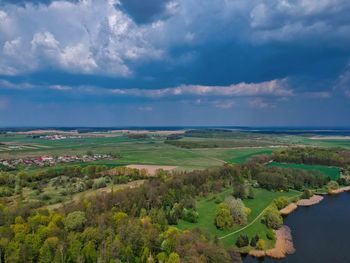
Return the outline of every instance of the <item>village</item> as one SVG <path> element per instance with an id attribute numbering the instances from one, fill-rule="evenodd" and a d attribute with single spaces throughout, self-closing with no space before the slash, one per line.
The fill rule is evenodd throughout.
<path id="1" fill-rule="evenodd" d="M 31 157 L 12 159 L 0 159 L 0 164 L 6 167 L 11 168 L 15 168 L 20 165 L 45 167 L 43 166 L 54 166 L 61 163 L 87 162 L 91 162 L 101 160 L 110 160 L 115 159 L 111 155 L 107 154 L 93 154 L 89 155 L 75 155 L 53 156 L 47 156 Z"/>

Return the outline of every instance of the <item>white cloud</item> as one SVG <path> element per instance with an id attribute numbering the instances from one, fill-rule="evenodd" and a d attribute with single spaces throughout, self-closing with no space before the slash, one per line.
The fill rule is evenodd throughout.
<path id="1" fill-rule="evenodd" d="M 224 109 L 228 109 L 232 108 L 235 104 L 235 102 L 231 100 L 217 100 L 219 101 L 214 101 L 213 103 L 216 108 Z"/>
<path id="2" fill-rule="evenodd" d="M 48 5 L 37 5 L 27 4 L 23 7 L 9 4 L 3 7 L 7 10 L 0 13 L 0 45 L 2 49 L 0 53 L 0 74 L 16 75 L 23 72 L 34 71 L 51 67 L 75 72 L 84 73 L 111 74 L 121 76 L 127 76 L 133 73 L 128 63 L 137 63 L 146 59 L 151 60 L 160 58 L 165 54 L 162 50 L 154 47 L 147 37 L 151 27 L 141 27 L 136 25 L 132 19 L 118 8 L 118 2 L 112 1 L 85 0 L 77 2 L 55 1 Z M 7 23 L 2 22 L 5 18 Z"/>
<path id="3" fill-rule="evenodd" d="M 140 111 L 143 111 L 148 112 L 146 111 L 151 111 L 154 109 L 150 106 L 140 106 L 142 107 L 138 107 L 139 112 Z"/>
<path id="4" fill-rule="evenodd" d="M 67 71 L 82 73 L 105 74 L 124 76 L 132 75 L 135 64 L 157 59 L 165 58 L 167 62 L 180 60 L 181 56 L 169 59 L 167 51 L 177 46 L 206 44 L 228 42 L 251 43 L 258 44 L 275 41 L 308 43 L 306 38 L 318 46 L 321 40 L 323 45 L 350 45 L 350 24 L 347 18 L 350 8 L 350 0 L 254 0 L 250 1 L 242 0 L 229 1 L 225 0 L 175 0 L 167 2 L 162 19 L 148 24 L 138 25 L 120 7 L 119 1 L 96 0 L 86 0 L 76 1 L 60 0 L 47 5 L 39 5 L 27 4 L 23 6 L 7 4 L 1 6 L 0 15 L 0 74 L 13 75 L 52 67 Z"/>
<path id="5" fill-rule="evenodd" d="M 0 10 L 0 23 L 5 21 L 7 17 L 7 15 L 4 11 Z"/>
<path id="6" fill-rule="evenodd" d="M 250 99 L 249 104 L 252 108 L 263 109 L 271 107 L 273 107 L 275 106 L 269 103 L 265 100 L 262 98 L 255 98 L 251 100 Z"/>
<path id="7" fill-rule="evenodd" d="M 51 88 L 49 89 L 60 91 L 71 91 L 72 89 L 73 88 L 69 86 L 59 85 L 52 85 L 48 87 Z"/>
<path id="8" fill-rule="evenodd" d="M 322 99 L 326 99 L 331 97 L 332 96 L 331 92 L 323 91 L 316 91 L 312 92 L 304 92 L 303 95 L 308 98 Z"/>
<path id="9" fill-rule="evenodd" d="M 176 96 L 230 96 L 235 97 L 248 96 L 265 96 L 284 97 L 293 96 L 293 90 L 289 88 L 285 79 L 281 80 L 274 80 L 258 83 L 244 83 L 244 82 L 227 86 L 215 86 L 193 85 L 182 85 L 174 88 L 152 89 L 113 89 L 109 92 L 116 95 L 123 95 L 147 97 L 151 97 L 155 98 L 159 97 Z"/>

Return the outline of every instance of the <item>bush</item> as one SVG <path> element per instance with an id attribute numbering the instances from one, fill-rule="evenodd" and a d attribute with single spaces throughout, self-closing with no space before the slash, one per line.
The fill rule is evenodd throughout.
<path id="1" fill-rule="evenodd" d="M 186 209 L 185 207 L 183 214 L 183 220 L 193 223 L 197 223 L 199 218 L 199 213 L 192 209 Z"/>
<path id="2" fill-rule="evenodd" d="M 92 189 L 97 189 L 102 188 L 107 186 L 106 179 L 105 177 L 101 177 L 103 178 L 99 178 L 95 180 L 92 187 L 94 188 Z"/>
<path id="3" fill-rule="evenodd" d="M 284 197 L 278 197 L 280 198 L 276 198 L 274 201 L 274 205 L 275 204 L 278 210 L 280 210 L 284 208 L 288 205 L 289 205 L 290 201 L 289 202 L 288 198 Z"/>
<path id="4" fill-rule="evenodd" d="M 233 220 L 236 224 L 243 225 L 245 225 L 247 222 L 247 210 L 243 203 L 241 199 L 236 199 L 232 197 L 229 197 L 225 200 L 229 208 L 231 216 L 232 216 Z"/>
<path id="5" fill-rule="evenodd" d="M 327 185 L 328 192 L 329 191 L 335 190 L 339 188 L 339 184 L 335 181 L 330 181 Z"/>
<path id="6" fill-rule="evenodd" d="M 237 238 L 236 245 L 236 246 L 240 248 L 243 247 L 248 246 L 249 244 L 249 239 L 247 235 L 241 235 Z"/>
<path id="7" fill-rule="evenodd" d="M 305 189 L 303 192 L 302 197 L 303 199 L 307 199 L 311 198 L 314 194 L 313 193 L 310 189 Z"/>
<path id="8" fill-rule="evenodd" d="M 255 198 L 255 194 L 253 189 L 254 188 L 250 186 L 248 192 L 248 199 L 254 199 Z"/>
<path id="9" fill-rule="evenodd" d="M 260 239 L 258 235 L 256 235 L 251 239 L 250 244 L 250 246 L 255 247 L 256 247 L 257 243 L 259 240 Z"/>
<path id="10" fill-rule="evenodd" d="M 283 219 L 280 213 L 277 209 L 278 208 L 271 207 L 267 209 L 264 215 L 264 219 L 263 220 L 264 222 L 269 228 L 276 229 L 280 228 L 283 223 Z"/>
<path id="11" fill-rule="evenodd" d="M 221 203 L 218 207 L 216 212 L 215 223 L 216 227 L 220 229 L 227 229 L 232 227 L 234 222 L 230 212 L 230 210 L 229 206 L 225 203 Z"/>
<path id="12" fill-rule="evenodd" d="M 1 186 L 0 189 L 0 197 L 7 197 L 13 195 L 13 189 L 6 186 Z"/>
<path id="13" fill-rule="evenodd" d="M 270 240 L 276 240 L 276 236 L 275 232 L 271 229 L 268 229 L 266 234 L 266 238 Z"/>
<path id="14" fill-rule="evenodd" d="M 81 231 L 83 228 L 87 220 L 86 217 L 85 213 L 81 211 L 74 211 L 76 212 L 69 213 L 65 219 L 64 218 L 64 223 L 65 227 L 69 230 L 77 231 Z"/>
<path id="15" fill-rule="evenodd" d="M 266 245 L 265 244 L 265 240 L 261 239 L 259 239 L 257 243 L 256 248 L 260 250 L 264 250 Z"/>

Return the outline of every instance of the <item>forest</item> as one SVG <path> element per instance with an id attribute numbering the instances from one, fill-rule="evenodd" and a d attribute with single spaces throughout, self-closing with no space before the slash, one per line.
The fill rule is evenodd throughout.
<path id="1" fill-rule="evenodd" d="M 244 225 L 250 212 L 240 200 L 254 198 L 253 189 L 258 187 L 273 191 L 305 191 L 326 186 L 329 182 L 329 178 L 311 171 L 300 172 L 295 169 L 286 169 L 250 163 L 246 165 L 235 165 L 227 164 L 221 167 L 194 171 L 176 171 L 171 174 L 160 170 L 157 176 L 148 180 L 140 187 L 124 189 L 96 195 L 74 202 L 65 204 L 60 208 L 54 211 L 46 209 L 33 209 L 25 204 L 18 203 L 13 207 L 0 206 L 0 256 L 1 262 L 148 262 L 239 262 L 236 249 L 247 245 L 263 249 L 265 241 L 256 234 L 251 240 L 245 235 L 240 235 L 230 250 L 224 249 L 218 239 L 199 229 L 181 230 L 177 227 L 179 220 L 197 222 L 199 214 L 196 210 L 196 200 L 214 193 L 218 193 L 226 189 L 232 189 L 232 196 L 218 204 L 216 217 L 213 223 L 219 229 L 231 228 L 234 224 Z M 289 203 L 285 200 L 281 200 L 265 212 L 263 222 L 270 229 L 277 229 L 283 222 L 278 210 Z M 77 178 L 87 172 L 91 179 L 104 172 L 89 167 L 82 169 L 70 170 L 69 174 L 74 173 Z M 42 178 L 53 178 L 53 174 L 49 172 Z M 29 178 L 25 183 L 34 183 L 36 178 Z M 115 177 L 122 176 L 124 172 L 115 173 Z M 274 238 L 273 234 L 269 233 L 270 239 Z"/>

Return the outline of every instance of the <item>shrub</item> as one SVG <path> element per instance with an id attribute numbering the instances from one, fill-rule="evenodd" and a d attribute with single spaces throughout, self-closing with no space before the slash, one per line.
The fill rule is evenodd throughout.
<path id="1" fill-rule="evenodd" d="M 302 198 L 307 199 L 311 198 L 313 196 L 313 192 L 309 189 L 306 189 L 303 191 Z"/>
<path id="2" fill-rule="evenodd" d="M 335 181 L 330 181 L 327 185 L 328 192 L 329 191 L 335 190 L 339 188 L 339 184 Z"/>
<path id="3" fill-rule="evenodd" d="M 189 222 L 194 223 L 198 222 L 199 216 L 198 212 L 194 211 L 196 210 L 190 209 L 186 209 L 185 207 L 183 214 L 183 218 L 184 220 Z"/>
<path id="4" fill-rule="evenodd" d="M 280 228 L 283 223 L 283 219 L 276 207 L 271 207 L 267 209 L 264 215 L 264 219 L 263 220 L 267 227 L 274 229 L 276 229 Z"/>
<path id="5" fill-rule="evenodd" d="M 270 240 L 276 240 L 276 236 L 275 232 L 271 229 L 268 229 L 266 234 L 266 238 Z"/>
<path id="6" fill-rule="evenodd" d="M 65 227 L 69 230 L 77 231 L 81 231 L 83 228 L 83 227 L 87 220 L 84 212 L 80 211 L 74 211 L 76 212 L 69 213 L 65 219 L 64 218 L 64 223 Z"/>
<path id="7" fill-rule="evenodd" d="M 290 200 L 289 202 L 288 198 L 284 197 L 279 197 L 275 199 L 274 202 L 274 203 L 278 210 L 285 208 L 288 204 L 289 206 Z"/>
<path id="8" fill-rule="evenodd" d="M 103 178 L 99 178 L 94 181 L 93 185 L 93 189 L 97 189 L 102 188 L 107 186 L 106 179 L 105 177 L 101 177 Z"/>
<path id="9" fill-rule="evenodd" d="M 237 238 L 236 245 L 236 246 L 240 248 L 243 247 L 248 246 L 249 244 L 249 239 L 247 235 L 241 235 Z"/>
<path id="10" fill-rule="evenodd" d="M 0 189 L 0 197 L 7 197 L 13 195 L 13 189 L 6 186 L 1 186 Z"/>
<path id="11" fill-rule="evenodd" d="M 232 197 L 228 197 L 225 202 L 226 202 L 229 208 L 231 216 L 232 216 L 233 220 L 236 224 L 243 225 L 245 225 L 247 222 L 247 217 L 246 208 L 243 203 L 241 199 L 236 199 Z"/>
<path id="12" fill-rule="evenodd" d="M 255 247 L 256 247 L 257 243 L 259 240 L 260 239 L 258 235 L 256 235 L 251 239 L 250 244 L 250 246 Z"/>
<path id="13" fill-rule="evenodd" d="M 266 245 L 265 244 L 265 240 L 261 239 L 259 239 L 256 245 L 256 248 L 260 250 L 264 250 Z"/>
<path id="14" fill-rule="evenodd" d="M 254 199 L 255 198 L 255 194 L 253 189 L 254 188 L 250 186 L 248 192 L 248 199 Z"/>
<path id="15" fill-rule="evenodd" d="M 218 207 L 216 212 L 215 223 L 216 227 L 220 229 L 225 229 L 230 228 L 232 227 L 234 222 L 230 212 L 230 210 L 229 206 L 225 203 L 221 203 Z"/>

